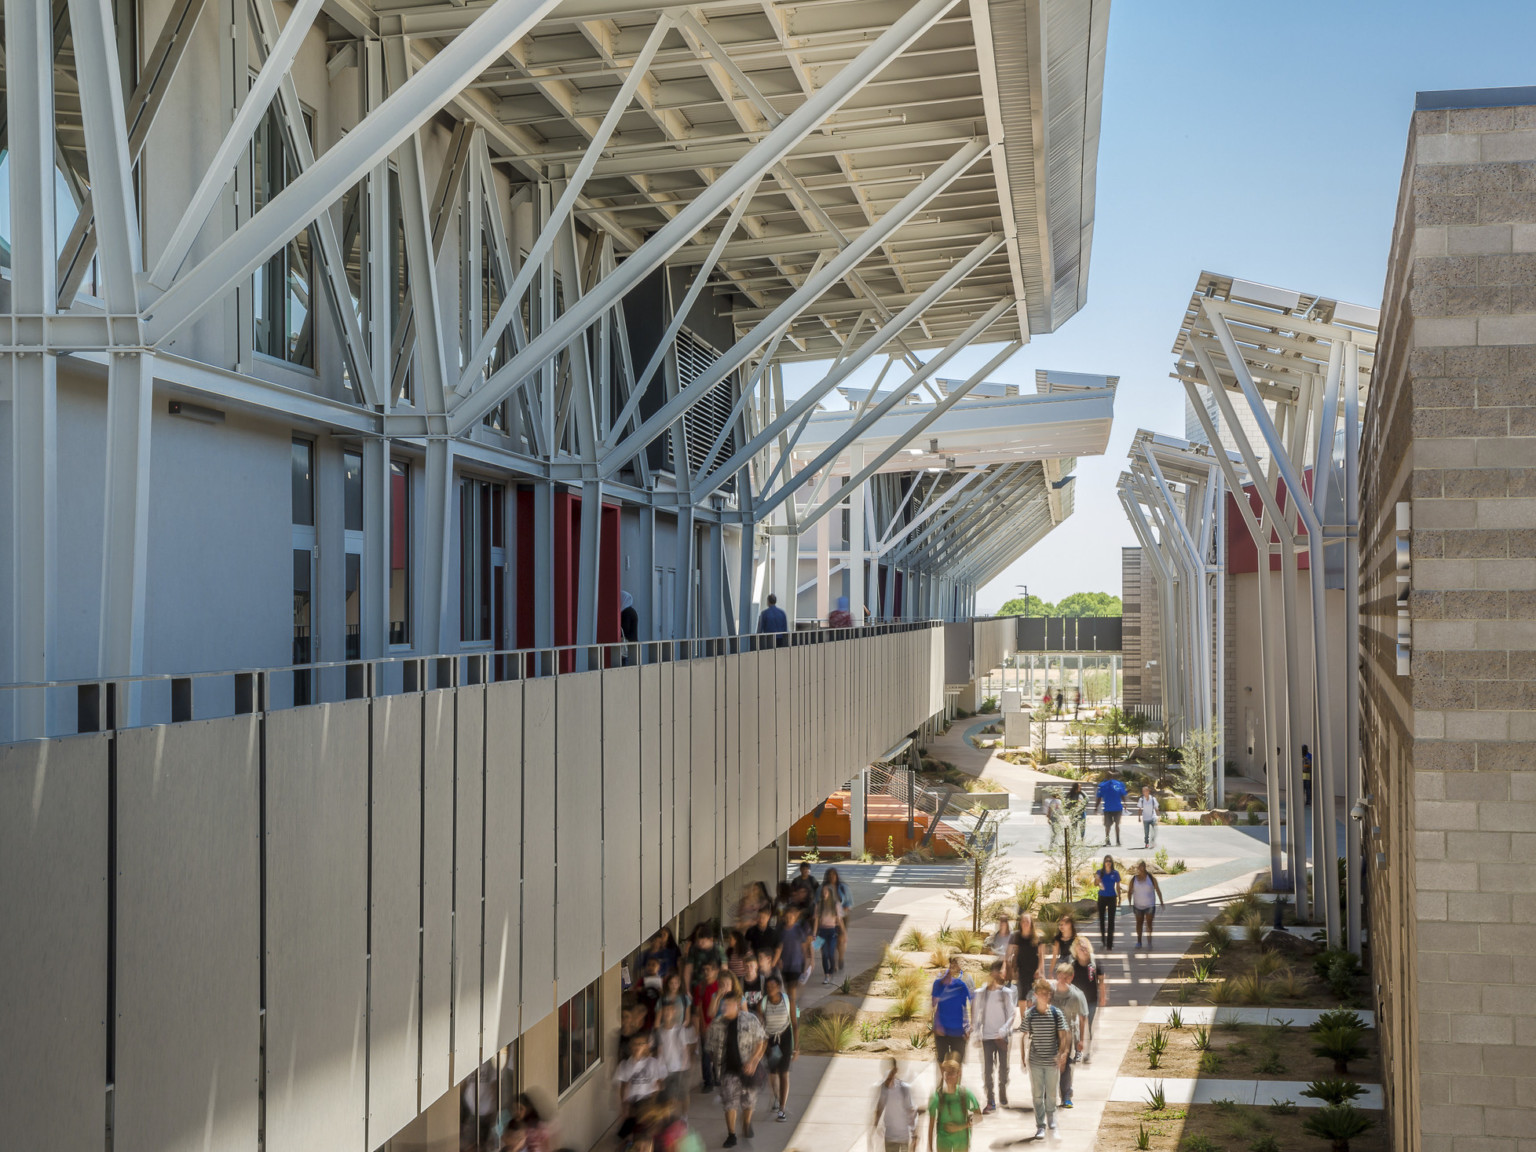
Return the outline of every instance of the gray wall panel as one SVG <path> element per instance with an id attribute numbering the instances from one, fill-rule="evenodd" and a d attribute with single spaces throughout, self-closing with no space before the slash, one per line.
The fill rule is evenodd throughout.
<path id="1" fill-rule="evenodd" d="M 639 669 L 639 760 L 640 782 L 638 827 L 639 833 L 639 892 L 642 931 L 647 931 L 664 920 L 661 909 L 662 793 L 661 789 L 662 751 L 661 666 L 647 665 Z"/>
<path id="2" fill-rule="evenodd" d="M 670 919 L 683 905 L 677 901 L 674 864 L 676 854 L 678 757 L 676 745 L 675 702 L 676 690 L 675 675 L 677 664 L 658 665 L 659 702 L 654 716 L 658 730 L 658 783 L 660 806 L 660 820 L 658 840 L 658 869 L 659 923 Z M 682 769 L 686 775 L 686 760 Z"/>
<path id="3" fill-rule="evenodd" d="M 554 1010 L 555 872 L 555 735 L 556 729 L 555 680 L 528 680 L 524 686 L 523 768 L 523 857 L 522 1024 L 524 1031 Z"/>
<path id="4" fill-rule="evenodd" d="M 597 978 L 602 972 L 602 731 L 601 720 L 603 675 L 599 671 L 557 677 L 556 840 L 556 976 L 559 1001 L 564 1001 Z"/>
<path id="5" fill-rule="evenodd" d="M 724 871 L 728 873 L 737 869 L 745 858 L 742 845 L 741 732 L 740 686 L 740 656 L 726 656 L 719 660 L 719 690 L 717 694 L 717 712 L 720 722 L 717 729 L 718 750 L 717 755 L 720 772 L 720 815 L 723 834 L 722 853 Z"/>
<path id="6" fill-rule="evenodd" d="M 482 947 L 482 896 L 484 796 L 484 686 L 464 686 L 456 692 L 455 744 L 453 1024 L 453 1080 L 458 1083 L 482 1061 L 481 1031 Z"/>
<path id="7" fill-rule="evenodd" d="M 719 847 L 721 815 L 717 801 L 719 767 L 716 756 L 717 719 L 716 712 L 716 678 L 718 674 L 718 661 L 714 658 L 699 658 L 689 662 L 692 667 L 691 716 L 692 751 L 691 756 L 691 857 L 690 899 L 698 899 L 721 873 Z"/>
<path id="8" fill-rule="evenodd" d="M 741 809 L 740 826 L 744 853 L 749 856 L 765 843 L 760 824 L 759 784 L 763 757 L 758 734 L 759 707 L 758 676 L 761 653 L 749 652 L 739 658 L 739 690 L 737 704 L 739 719 L 739 785 Z"/>
<path id="9" fill-rule="evenodd" d="M 792 719 L 797 700 L 793 687 L 792 676 L 801 651 L 796 648 L 785 648 L 774 651 L 775 708 L 773 714 L 775 729 L 775 757 L 778 811 L 781 817 L 780 824 L 786 825 L 799 818 L 800 812 L 794 805 L 795 794 L 794 779 L 796 752 L 793 741 L 794 727 L 798 721 Z"/>
<path id="10" fill-rule="evenodd" d="M 639 945 L 644 931 L 654 926 L 649 916 L 643 914 L 640 897 L 642 826 L 644 822 L 641 755 L 640 668 L 635 666 L 604 671 L 602 721 L 603 871 L 603 952 L 605 965 L 610 965 Z"/>
<path id="11" fill-rule="evenodd" d="M 485 917 L 484 1046 L 487 1052 L 501 1049 L 519 1034 L 520 988 L 522 836 L 522 757 L 523 685 L 520 681 L 490 683 L 486 688 Z"/>
<path id="12" fill-rule="evenodd" d="M 117 1030 L 113 1146 L 128 1152 L 189 1152 L 206 1147 L 253 1150 L 257 1144 L 260 1047 L 260 728 L 254 716 L 123 731 L 118 738 Z"/>
<path id="13" fill-rule="evenodd" d="M 423 1106 L 441 1096 L 450 1086 L 453 930 L 453 831 L 455 739 L 453 690 L 427 691 L 423 701 L 423 729 L 422 855 L 423 917 L 422 932 L 421 1093 Z"/>
<path id="14" fill-rule="evenodd" d="M 692 794 L 692 737 L 691 706 L 695 661 L 677 661 L 672 666 L 672 753 L 673 787 L 672 886 L 674 911 L 681 911 L 691 902 L 689 894 L 689 873 L 691 854 L 690 826 Z"/>
<path id="15" fill-rule="evenodd" d="M 422 697 L 418 694 L 378 697 L 374 702 L 373 727 L 369 1070 L 369 1135 L 373 1146 L 400 1129 L 416 1115 L 419 1079 L 420 941 Z"/>
<path id="16" fill-rule="evenodd" d="M 4 1117 L 4 1143 L 15 1149 L 81 1149 L 102 1147 L 105 1127 L 103 1056 L 106 1046 L 108 811 L 107 737 L 89 735 L 0 747 L 0 907 L 6 910 L 0 935 L 0 1069 L 0 1117 Z"/>
<path id="17" fill-rule="evenodd" d="M 368 734 L 368 700 L 276 711 L 267 718 L 267 996 L 266 1147 L 273 1152 L 365 1147 L 365 1058 Z"/>

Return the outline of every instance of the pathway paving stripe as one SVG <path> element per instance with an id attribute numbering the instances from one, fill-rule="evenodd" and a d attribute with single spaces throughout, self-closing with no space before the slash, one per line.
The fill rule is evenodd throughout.
<path id="1" fill-rule="evenodd" d="M 1274 1081 L 1118 1076 L 1109 1094 L 1110 1101 L 1146 1104 L 1151 1091 L 1160 1085 L 1167 1105 L 1210 1104 L 1224 1099 L 1249 1105 L 1267 1105 L 1288 1101 L 1302 1108 L 1323 1107 L 1322 1101 L 1301 1095 L 1310 1082 L 1278 1080 Z M 1381 1085 L 1364 1084 L 1365 1093 L 1354 1102 L 1361 1109 L 1382 1110 L 1384 1106 Z"/>

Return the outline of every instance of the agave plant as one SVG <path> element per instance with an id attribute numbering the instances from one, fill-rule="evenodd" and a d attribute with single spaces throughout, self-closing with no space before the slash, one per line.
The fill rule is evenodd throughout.
<path id="1" fill-rule="evenodd" d="M 1166 1053 L 1168 1045 L 1168 1038 L 1167 1029 L 1160 1027 L 1155 1027 L 1149 1037 L 1139 1046 L 1147 1057 L 1150 1068 L 1155 1069 L 1159 1067 L 1162 1056 Z"/>
<path id="2" fill-rule="evenodd" d="M 1321 1101 L 1326 1105 L 1336 1105 L 1349 1103 L 1365 1093 L 1364 1086 L 1356 1082 L 1336 1077 L 1311 1081 L 1301 1095 Z"/>
<path id="3" fill-rule="evenodd" d="M 1324 1106 L 1303 1121 L 1303 1130 L 1309 1134 L 1330 1142 L 1332 1152 L 1349 1152 L 1349 1141 L 1364 1134 L 1374 1126 L 1375 1122 L 1367 1113 L 1349 1103 Z"/>
<path id="4" fill-rule="evenodd" d="M 1196 985 L 1202 985 L 1209 981 L 1214 973 L 1214 962 L 1210 960 L 1195 962 L 1192 968 L 1192 975 Z"/>
<path id="5" fill-rule="evenodd" d="M 1166 1094 L 1163 1080 L 1158 1080 L 1147 1088 L 1148 1109 L 1152 1111 L 1160 1112 L 1166 1109 Z"/>
<path id="6" fill-rule="evenodd" d="M 1198 1051 L 1205 1052 L 1211 1050 L 1211 1037 L 1210 1028 L 1203 1024 L 1195 1025 L 1192 1031 L 1192 1039 L 1194 1048 Z"/>
<path id="7" fill-rule="evenodd" d="M 1316 1033 L 1316 1042 L 1311 1050 L 1316 1056 L 1332 1060 L 1335 1073 L 1340 1076 L 1347 1074 L 1349 1061 L 1361 1059 L 1368 1053 L 1361 1042 L 1364 1035 L 1363 1030 L 1346 1026 L 1322 1029 Z"/>
<path id="8" fill-rule="evenodd" d="M 1167 1025 L 1169 1029 L 1178 1030 L 1183 1028 L 1183 1020 L 1182 1013 L 1179 1009 L 1175 1008 L 1168 1013 L 1167 1020 Z"/>
<path id="9" fill-rule="evenodd" d="M 1147 1152 L 1151 1147 L 1151 1135 L 1144 1122 L 1140 1122 L 1139 1124 L 1135 1147 L 1138 1152 Z"/>
<path id="10" fill-rule="evenodd" d="M 909 1037 L 910 1046 L 914 1049 L 926 1049 L 930 1034 L 925 1031 L 921 1031 L 911 1034 Z"/>

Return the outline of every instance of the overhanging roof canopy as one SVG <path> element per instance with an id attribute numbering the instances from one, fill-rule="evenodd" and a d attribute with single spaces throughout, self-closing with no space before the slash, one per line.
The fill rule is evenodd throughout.
<path id="1" fill-rule="evenodd" d="M 866 229 L 965 142 L 982 137 L 995 147 L 791 326 L 780 359 L 833 357 L 865 315 L 877 324 L 907 304 L 989 234 L 1003 235 L 1007 243 L 901 335 L 907 349 L 940 347 L 1001 297 L 1021 305 L 988 335 L 1000 340 L 1053 330 L 1083 304 L 1091 238 L 1102 75 L 1109 3 L 1086 0 L 971 0 L 957 4 L 797 145 L 758 187 L 714 274 L 721 307 L 743 332 L 801 284 L 817 262 Z M 493 157 L 532 179 L 559 179 L 578 162 L 662 12 L 677 18 L 586 186 L 577 209 L 585 225 L 613 235 L 618 252 L 632 251 L 830 79 L 910 6 L 893 0 L 717 0 L 683 6 L 624 0 L 566 0 L 481 75 L 454 102 L 486 130 Z M 486 3 L 327 0 L 327 10 L 342 24 L 409 36 L 420 62 L 487 8 Z M 722 215 L 673 256 L 673 264 L 701 263 L 724 223 Z"/>

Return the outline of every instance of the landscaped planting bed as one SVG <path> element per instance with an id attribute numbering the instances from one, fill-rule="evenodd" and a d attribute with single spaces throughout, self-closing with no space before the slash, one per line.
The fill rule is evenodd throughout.
<path id="1" fill-rule="evenodd" d="M 1345 1073 L 1338 1073 L 1333 1060 L 1313 1053 L 1320 1036 L 1305 1027 L 1222 1023 L 1219 1017 L 1215 1024 L 1172 1027 L 1143 1023 L 1138 1028 L 1120 1068 L 1120 1075 L 1147 1077 L 1306 1081 L 1338 1075 L 1371 1084 L 1379 1080 L 1375 1029 L 1364 1029 L 1359 1042 L 1365 1054 L 1349 1061 Z M 1155 1037 L 1161 1032 L 1167 1045 L 1152 1065 Z"/>
<path id="2" fill-rule="evenodd" d="M 1303 1126 L 1309 1116 L 1317 1116 L 1317 1108 L 1278 1112 L 1272 1107 L 1213 1105 L 1174 1106 L 1152 1111 L 1146 1104 L 1113 1102 L 1106 1104 L 1098 1135 L 1098 1147 L 1109 1152 L 1121 1152 L 1142 1147 L 1156 1152 L 1324 1152 L 1332 1142 L 1307 1133 Z M 1367 1133 L 1349 1140 L 1350 1152 L 1386 1152 L 1389 1144 L 1378 1113 L 1371 1113 L 1376 1125 Z M 1143 1129 L 1149 1136 L 1144 1146 L 1139 1140 Z"/>

